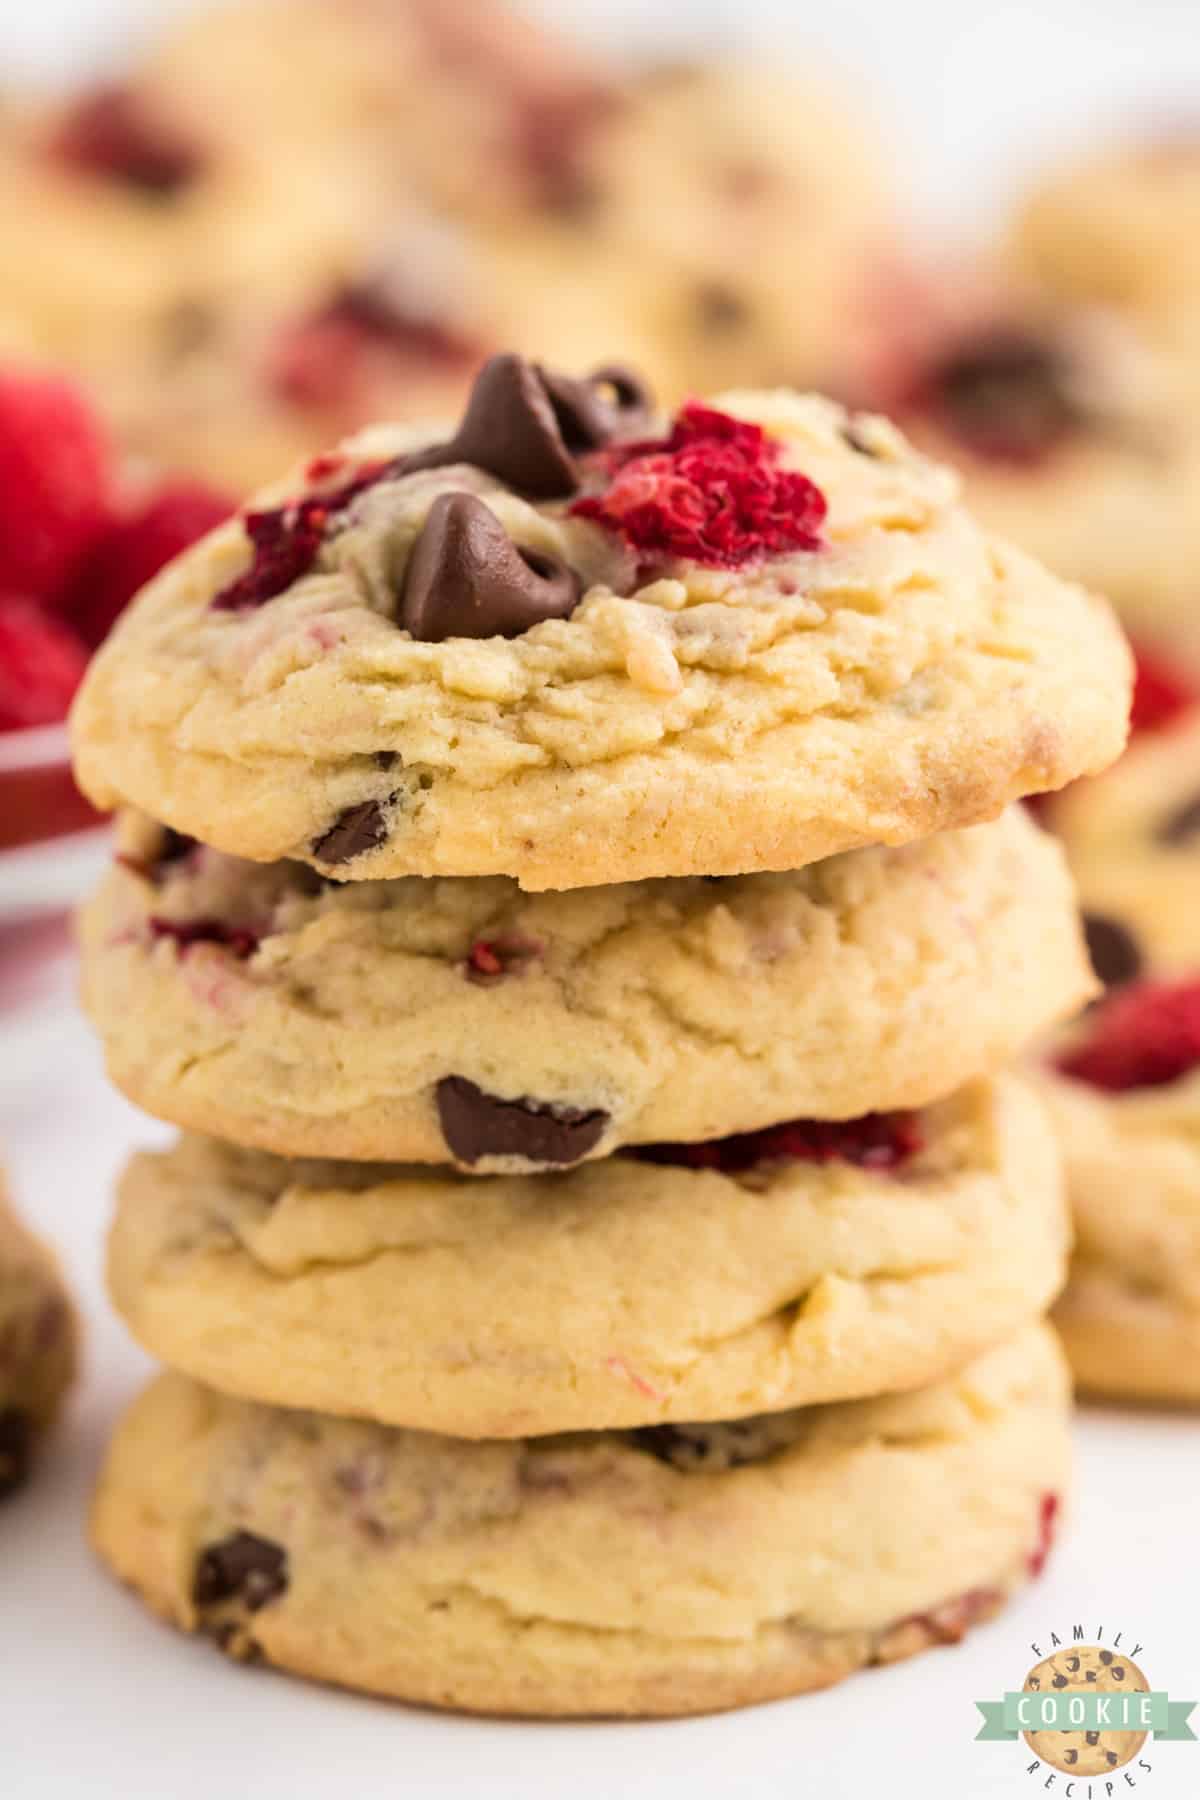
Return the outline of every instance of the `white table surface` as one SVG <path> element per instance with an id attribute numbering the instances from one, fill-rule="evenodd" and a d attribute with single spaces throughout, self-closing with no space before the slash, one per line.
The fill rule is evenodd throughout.
<path id="1" fill-rule="evenodd" d="M 1092 1411 L 1079 1418 L 1080 1492 L 1076 1515 L 1045 1577 L 1002 1618 L 951 1650 L 859 1678 L 824 1694 L 708 1721 L 640 1726 L 496 1725 L 381 1705 L 225 1663 L 209 1646 L 174 1637 L 113 1586 L 89 1558 L 81 1536 L 87 1493 L 108 1428 L 148 1367 L 105 1306 L 99 1269 L 112 1180 L 127 1150 L 162 1133 L 107 1091 L 85 1029 L 65 1011 L 47 1012 L 15 1041 L 0 1017 L 0 1136 L 22 1207 L 60 1247 L 86 1316 L 86 1375 L 34 1486 L 0 1511 L 0 1795 L 1 1799 L 306 1800 L 320 1796 L 515 1797 L 649 1795 L 692 1800 L 731 1795 L 980 1800 L 1045 1791 L 1025 1774 L 1024 1747 L 974 1744 L 975 1701 L 1019 1684 L 1049 1632 L 1081 1623 L 1141 1641 L 1150 1681 L 1186 1698 L 1200 1693 L 1200 1563 L 1196 1550 L 1200 1464 L 1200 1419 Z M 927 203 L 970 224 L 1050 145 L 1121 112 L 1200 96 L 1200 41 L 1194 0 L 905 0 L 826 0 L 821 7 L 784 0 L 542 0 L 545 8 L 595 31 L 648 42 L 806 40 L 865 75 L 889 82 L 888 111 L 913 139 L 918 189 Z M 180 6 L 182 0 L 6 0 L 0 7 L 0 75 L 51 74 L 112 49 L 124 32 Z M 1200 1746 L 1154 1746 L 1151 1775 L 1137 1774 L 1138 1794 L 1175 1800 L 1200 1794 Z M 918 1708 L 934 1701 L 940 1720 L 923 1723 Z"/>

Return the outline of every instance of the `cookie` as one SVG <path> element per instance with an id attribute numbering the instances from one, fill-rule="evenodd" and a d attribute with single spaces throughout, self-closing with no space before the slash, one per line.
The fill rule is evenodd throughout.
<path id="1" fill-rule="evenodd" d="M 474 1437 L 732 1416 L 915 1386 L 939 1376 L 1045 1309 L 1062 1284 L 1067 1236 L 1058 1156 L 1044 1115 L 1027 1088 L 1008 1077 L 973 1085 L 917 1114 L 872 1115 L 839 1125 L 800 1122 L 707 1145 L 662 1145 L 592 1163 L 566 1174 L 467 1181 L 447 1170 L 281 1160 L 197 1137 L 134 1159 L 123 1180 L 109 1254 L 109 1282 L 117 1306 L 142 1344 L 171 1365 L 234 1394 Z"/>
<path id="2" fill-rule="evenodd" d="M 466 1083 L 500 1103 L 599 1121 L 580 1153 L 599 1157 L 628 1142 L 701 1139 L 758 1129 L 789 1115 L 831 1119 L 922 1105 L 1001 1063 L 1089 997 L 1089 978 L 1069 880 L 1059 847 L 1015 808 L 998 821 L 901 848 L 854 851 L 789 874 L 633 883 L 530 897 L 505 878 L 328 883 L 303 864 L 249 864 L 202 847 L 131 814 L 122 819 L 115 865 L 82 917 L 85 1003 L 104 1039 L 111 1075 L 140 1106 L 175 1123 L 283 1154 L 459 1163 L 484 1174 L 531 1164 L 491 1153 L 464 1164 L 442 1118 L 447 1083 Z"/>
<path id="3" fill-rule="evenodd" d="M 1200 985 L 1194 978 L 1134 984 L 1118 991 L 1081 1021 L 1042 1084 L 1064 1149 L 1077 1242 L 1068 1286 L 1054 1314 L 1081 1388 L 1094 1394 L 1196 1404 L 1200 1397 Z"/>
<path id="4" fill-rule="evenodd" d="M 439 446 L 391 427 L 370 433 L 310 474 L 305 498 L 291 484 L 202 542 L 147 587 L 93 662 L 73 713 L 78 777 L 98 805 L 129 803 L 222 850 L 255 860 L 301 859 L 339 879 L 508 874 L 529 889 L 794 867 L 871 842 L 900 843 L 994 815 L 1011 799 L 1104 767 L 1123 744 L 1130 675 L 1127 650 L 1106 607 L 976 529 L 957 501 L 954 477 L 914 455 L 884 422 L 853 423 L 832 403 L 785 394 L 726 396 L 717 408 L 689 404 L 661 437 L 645 419 L 641 386 L 622 370 L 573 384 L 512 357 L 487 364 L 459 430 Z"/>
<path id="5" fill-rule="evenodd" d="M 953 293 L 940 304 L 916 309 L 917 323 L 877 377 L 873 403 L 896 419 L 921 449 L 961 470 L 966 503 L 987 528 L 1020 544 L 1063 577 L 1080 582 L 1112 600 L 1137 643 L 1185 656 L 1200 674 L 1200 627 L 1196 626 L 1192 570 L 1200 554 L 1200 442 L 1173 363 L 1118 316 L 1048 304 L 1044 297 L 987 291 L 982 299 L 970 291 L 956 306 Z"/>
<path id="6" fill-rule="evenodd" d="M 382 208 L 365 182 L 356 182 L 336 154 L 288 157 L 257 134 L 245 116 L 200 111 L 150 83 L 86 90 L 55 105 L 19 111 L 0 145 L 0 206 L 8 225 L 0 249 L 0 337 L 20 333 L 31 353 L 86 382 L 128 448 L 159 448 L 143 443 L 137 428 L 158 389 L 175 394 L 195 362 L 212 361 L 212 351 L 233 334 L 251 295 L 258 307 L 283 306 L 382 238 Z M 220 473 L 223 488 L 237 473 Z"/>
<path id="7" fill-rule="evenodd" d="M 1097 301 L 1122 307 L 1193 363 L 1200 352 L 1200 137 L 1191 125 L 1100 146 L 1055 171 L 1026 199 L 1012 230 L 1014 260 L 1049 289 L 1075 300 Z"/>
<path id="8" fill-rule="evenodd" d="M 137 1400 L 119 1430 L 100 1481 L 91 1527 L 99 1554 L 157 1612 L 181 1628 L 211 1635 L 228 1654 L 383 1695 L 469 1711 L 531 1715 L 666 1715 L 713 1711 L 829 1684 L 856 1669 L 957 1639 L 1039 1569 L 1069 1473 L 1066 1373 L 1050 1332 L 1034 1326 L 941 1384 L 903 1397 L 800 1410 L 738 1425 L 474 1443 L 237 1402 L 171 1374 Z"/>
<path id="9" fill-rule="evenodd" d="M 1048 806 L 1044 819 L 1064 845 L 1077 883 L 1097 973 L 1108 985 L 1120 985 L 1145 974 L 1182 976 L 1200 967 L 1200 705 L 1192 704 L 1157 728 L 1138 731 L 1122 760 L 1103 776 L 1071 787 Z"/>
<path id="10" fill-rule="evenodd" d="M 49 1250 L 26 1229 L 9 1206 L 0 1181 L 0 1500 L 16 1490 L 27 1476 L 39 1438 L 52 1421 L 76 1368 L 76 1320 L 56 1262 Z"/>
<path id="11" fill-rule="evenodd" d="M 1083 1730 L 1026 1731 L 1022 1735 L 1030 1750 L 1054 1767 L 1081 1778 L 1106 1774 L 1132 1760 L 1145 1743 L 1148 1732 L 1111 1729 Z M 1037 1665 L 1022 1684 L 1026 1691 L 1095 1687 L 1099 1691 L 1119 1693 L 1132 1691 L 1149 1692 L 1149 1683 L 1135 1663 L 1119 1653 L 1097 1646 L 1077 1646 L 1060 1650 Z"/>

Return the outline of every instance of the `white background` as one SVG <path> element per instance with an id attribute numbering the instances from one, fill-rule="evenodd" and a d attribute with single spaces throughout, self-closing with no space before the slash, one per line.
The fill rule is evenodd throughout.
<path id="1" fill-rule="evenodd" d="M 129 1146 L 163 1134 L 106 1091 L 83 1027 L 70 1023 L 0 1043 L 0 1130 L 21 1204 L 63 1248 L 87 1316 L 87 1380 L 34 1488 L 0 1512 L 0 1798 L 41 1800 L 97 1795 L 122 1800 L 309 1800 L 309 1796 L 513 1796 L 777 1796 L 979 1800 L 1046 1791 L 1025 1773 L 1024 1747 L 974 1745 L 975 1701 L 1018 1684 L 1050 1631 L 1080 1623 L 1142 1641 L 1150 1681 L 1186 1698 L 1200 1693 L 1199 1420 L 1106 1412 L 1080 1418 L 1081 1494 L 1074 1523 L 1042 1584 L 962 1648 L 861 1677 L 825 1694 L 717 1720 L 642 1726 L 489 1725 L 370 1703 L 239 1668 L 158 1628 L 93 1568 L 80 1537 L 87 1490 L 110 1421 L 146 1367 L 106 1309 L 99 1280 L 100 1242 L 112 1179 Z M 975 227 L 1047 147 L 1136 108 L 1176 115 L 1190 102 L 1200 112 L 1200 12 L 1194 0 L 1011 0 L 1006 4 L 935 0 L 828 0 L 820 7 L 772 1 L 622 0 L 572 5 L 544 0 L 546 11 L 632 44 L 784 42 L 872 78 L 897 132 L 913 144 L 915 186 L 927 211 Z M 110 58 L 122 38 L 181 6 L 178 0 L 0 0 L 0 74 L 5 82 Z M 1200 1793 L 1200 1747 L 1151 1747 L 1152 1774 L 1137 1774 L 1138 1794 L 1172 1800 Z M 1102 1783 L 1088 1796 L 1079 1783 L 1071 1800 L 1105 1800 Z M 934 1703 L 937 1722 L 917 1717 Z"/>

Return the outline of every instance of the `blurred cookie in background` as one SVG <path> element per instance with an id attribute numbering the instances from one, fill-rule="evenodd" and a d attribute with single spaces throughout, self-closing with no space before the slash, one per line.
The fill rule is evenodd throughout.
<path id="1" fill-rule="evenodd" d="M 930 278 L 927 293 L 897 324 L 867 378 L 869 402 L 893 416 L 920 448 L 960 469 L 969 505 L 993 530 L 1019 543 L 1060 573 L 1110 597 L 1138 644 L 1161 656 L 1176 655 L 1200 675 L 1200 617 L 1195 600 L 1200 544 L 1200 441 L 1168 361 L 1111 311 L 1064 307 L 1030 290 L 1008 287 L 990 270 L 982 269 Z"/>
<path id="2" fill-rule="evenodd" d="M 54 1255 L 25 1228 L 9 1205 L 0 1176 L 0 1501 L 16 1490 L 27 1478 L 40 1436 L 54 1419 L 64 1392 L 75 1373 L 77 1357 L 77 1325 Z"/>

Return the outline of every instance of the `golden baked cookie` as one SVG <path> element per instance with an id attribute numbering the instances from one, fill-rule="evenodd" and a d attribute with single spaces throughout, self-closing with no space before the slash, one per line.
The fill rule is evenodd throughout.
<path id="1" fill-rule="evenodd" d="M 644 882 L 529 896 L 504 877 L 331 884 L 303 864 L 249 864 L 183 839 L 133 814 L 122 818 L 115 865 L 81 917 L 85 1003 L 104 1042 L 111 1076 L 140 1106 L 183 1126 L 283 1154 L 459 1163 L 485 1173 L 531 1167 L 515 1150 L 520 1107 L 536 1140 L 548 1111 L 594 1122 L 560 1151 L 568 1162 L 640 1141 L 704 1139 L 763 1128 L 786 1116 L 837 1118 L 922 1105 L 1011 1059 L 1032 1037 L 1075 1012 L 1093 990 L 1062 850 L 1016 808 L 997 821 L 908 846 L 853 851 L 789 874 Z M 452 1090 L 467 1083 L 500 1105 L 512 1153 L 464 1162 L 453 1134 Z"/>
<path id="2" fill-rule="evenodd" d="M 10 1207 L 0 1179 L 0 1500 L 16 1489 L 26 1477 L 40 1436 L 52 1421 L 77 1365 L 77 1331 L 75 1317 L 56 1261 L 51 1252 L 28 1231 Z"/>
<path id="3" fill-rule="evenodd" d="M 960 470 L 967 504 L 985 527 L 1019 544 L 1064 578 L 1075 580 L 1111 599 L 1137 644 L 1186 658 L 1200 675 L 1200 640 L 1193 571 L 1200 555 L 1200 440 L 1174 364 L 1117 315 L 1049 303 L 1043 295 L 985 287 L 979 275 L 915 308 L 875 377 L 871 403 L 896 419 L 920 449 Z"/>
<path id="4" fill-rule="evenodd" d="M 1078 888 L 1097 974 L 1111 986 L 1148 974 L 1182 976 L 1200 969 L 1200 705 L 1184 703 L 1180 690 L 1180 709 L 1156 728 L 1138 730 L 1120 763 L 1100 777 L 1075 784 L 1049 802 L 1043 818 L 1063 842 Z"/>
<path id="5" fill-rule="evenodd" d="M 479 1712 L 530 1715 L 668 1715 L 712 1711 L 826 1685 L 861 1667 L 958 1639 L 1042 1566 L 1069 1474 L 1067 1377 L 1051 1333 L 1035 1326 L 938 1385 L 903 1397 L 810 1409 L 733 1424 L 476 1443 L 237 1402 L 170 1374 L 138 1399 L 117 1433 L 96 1496 L 91 1529 L 99 1555 L 159 1613 L 183 1629 L 208 1633 L 230 1655 L 391 1697 Z"/>
<path id="6" fill-rule="evenodd" d="M 1079 1382 L 1090 1393 L 1175 1402 L 1200 1403 L 1200 983 L 1192 976 L 1132 982 L 1085 1016 L 1056 1053 L 1056 1063 L 1041 1084 L 1063 1145 L 1077 1238 L 1069 1284 L 1054 1313 Z"/>
<path id="7" fill-rule="evenodd" d="M 1046 1118 L 1028 1088 L 1010 1078 L 976 1084 L 917 1114 L 872 1115 L 836 1126 L 806 1120 L 709 1145 L 661 1146 L 588 1164 L 569 1173 L 468 1181 L 446 1169 L 288 1161 L 198 1138 L 134 1158 L 123 1180 L 108 1262 L 112 1297 L 136 1336 L 162 1360 L 232 1393 L 477 1438 L 718 1417 L 908 1388 L 938 1377 L 1043 1311 L 1062 1286 L 1068 1238 L 1058 1155 Z"/>
<path id="8" fill-rule="evenodd" d="M 995 815 L 1010 800 L 1104 767 L 1123 744 L 1130 678 L 1128 651 L 1106 606 L 980 532 L 958 503 L 955 477 L 914 454 L 888 425 L 786 393 L 725 396 L 716 407 L 689 405 L 665 429 L 646 422 L 641 387 L 622 370 L 576 383 L 509 356 L 486 364 L 461 426 L 438 445 L 402 429 L 380 427 L 203 541 L 148 586 L 94 660 L 73 712 L 80 784 L 100 806 L 129 803 L 217 848 L 256 860 L 301 859 L 340 878 L 508 874 L 533 891 L 662 876 L 793 868 L 868 842 L 900 843 Z"/>

